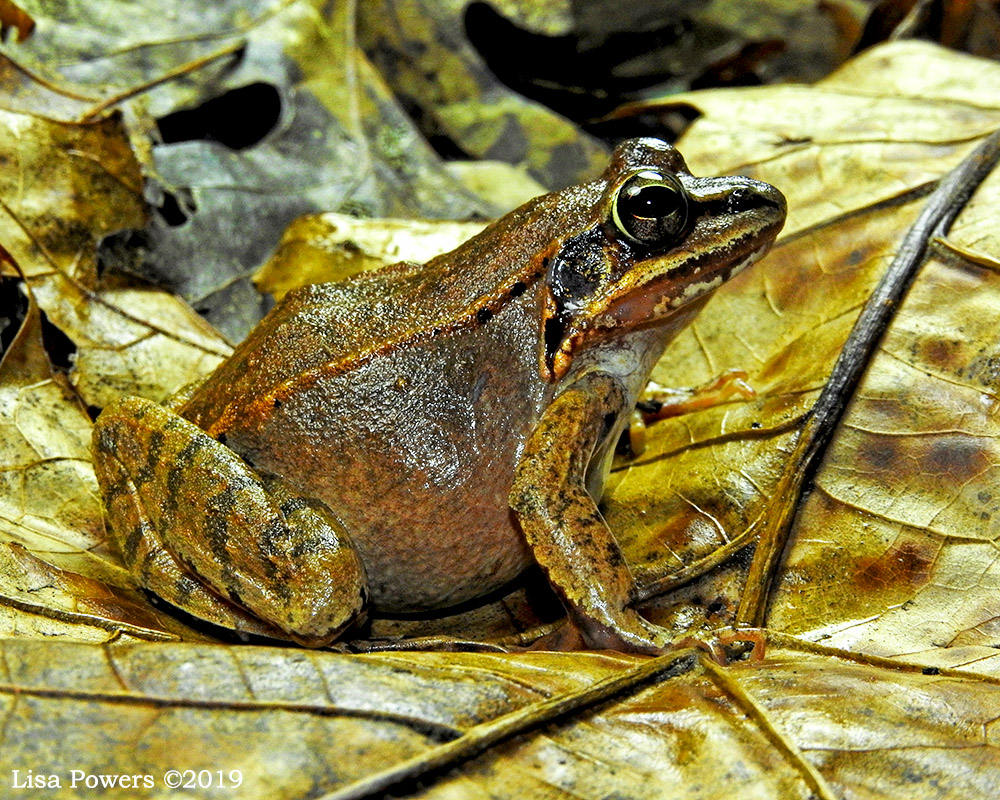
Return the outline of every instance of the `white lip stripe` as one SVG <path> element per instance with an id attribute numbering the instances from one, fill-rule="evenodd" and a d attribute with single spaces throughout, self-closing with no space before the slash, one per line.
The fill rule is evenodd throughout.
<path id="1" fill-rule="evenodd" d="M 656 312 L 669 308 L 677 308 L 696 298 L 713 290 L 730 278 L 738 274 L 761 258 L 769 250 L 769 245 L 760 247 L 730 269 L 725 277 L 720 272 L 712 280 L 690 283 L 686 286 L 682 294 L 669 300 L 665 305 L 657 304 Z"/>

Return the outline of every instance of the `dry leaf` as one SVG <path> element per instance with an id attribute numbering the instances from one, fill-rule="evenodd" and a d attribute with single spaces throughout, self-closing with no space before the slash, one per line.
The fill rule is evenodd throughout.
<path id="1" fill-rule="evenodd" d="M 79 796 L 83 782 L 72 788 L 73 769 L 85 775 L 149 775 L 154 786 L 129 792 L 134 797 L 164 797 L 167 770 L 201 772 L 213 791 L 243 797 L 382 797 L 379 784 L 361 783 L 372 774 L 388 778 L 405 765 L 424 775 L 421 797 L 717 797 L 723 792 L 753 797 L 822 798 L 893 796 L 905 785 L 907 798 L 962 799 L 991 796 L 1000 772 L 994 728 L 999 687 L 974 673 L 922 674 L 921 670 L 775 648 L 764 662 L 722 668 L 684 653 L 658 661 L 618 655 L 541 653 L 520 655 L 422 654 L 352 657 L 249 647 L 225 648 L 189 645 L 97 646 L 9 641 L 2 643 L 0 685 L 7 698 L 0 773 L 57 775 L 62 789 L 46 793 L 57 798 Z M 454 772 L 424 772 L 433 763 L 458 767 Z M 478 756 L 477 744 L 492 740 L 490 751 Z"/>
<path id="2" fill-rule="evenodd" d="M 464 223 L 445 221 L 417 221 L 393 219 L 361 219 L 331 212 L 326 214 L 301 217 L 288 227 L 276 252 L 254 277 L 259 291 L 271 293 L 278 300 L 293 288 L 313 283 L 339 281 L 363 271 L 371 270 L 402 261 L 424 263 L 434 257 L 452 250 L 483 229 L 486 223 Z"/>
<path id="3" fill-rule="evenodd" d="M 359 5 L 359 36 L 367 53 L 428 136 L 442 150 L 502 160 L 524 166 L 545 185 L 560 186 L 584 180 L 602 166 L 593 142 L 571 128 L 563 115 L 610 138 L 622 132 L 593 125 L 624 100 L 706 86 L 740 85 L 820 78 L 847 58 L 862 32 L 868 8 L 862 3 L 785 1 L 690 3 L 666 0 L 616 4 L 611 14 L 607 2 L 520 2 L 505 0 L 471 3 L 454 0 L 423 3 L 406 0 L 383 0 Z M 579 169 L 589 163 L 590 173 Z"/>
<path id="4" fill-rule="evenodd" d="M 874 49 L 812 89 L 786 86 L 740 93 L 707 92 L 678 99 L 696 104 L 705 114 L 681 145 L 697 171 L 742 171 L 772 182 L 787 192 L 791 214 L 783 239 L 767 261 L 720 290 L 696 322 L 668 349 L 655 377 L 669 385 L 696 385 L 719 370 L 746 368 L 759 396 L 749 403 L 722 406 L 657 425 L 644 457 L 619 472 L 607 502 L 609 521 L 626 541 L 642 579 L 670 586 L 691 579 L 761 517 L 775 512 L 773 493 L 806 413 L 815 401 L 858 313 L 922 205 L 930 185 L 1000 124 L 1000 98 L 984 90 L 983 76 L 1000 77 L 1000 67 L 923 44 L 909 43 Z M 996 373 L 991 370 L 1000 303 L 994 295 L 997 259 L 992 236 L 983 236 L 997 182 L 991 177 L 966 207 L 901 306 L 815 478 L 815 488 L 799 514 L 768 610 L 767 626 L 863 652 L 892 655 L 929 651 L 956 642 L 996 647 L 997 569 L 994 493 Z M 699 630 L 734 617 L 747 570 L 737 561 L 661 603 L 653 617 L 674 625 Z"/>
<path id="5" fill-rule="evenodd" d="M 60 554 L 79 557 L 100 546 L 104 535 L 101 506 L 89 454 L 91 421 L 63 381 L 53 375 L 43 345 L 38 309 L 32 304 L 26 319 L 0 364 L 0 472 L 4 486 L 0 496 L 0 515 L 4 541 L 22 543 L 57 564 Z"/>
<path id="6" fill-rule="evenodd" d="M 285 225 L 301 214 L 332 210 L 368 215 L 464 218 L 474 213 L 492 215 L 496 210 L 470 194 L 423 141 L 355 45 L 350 3 L 336 4 L 329 20 L 322 18 L 323 3 L 307 0 L 214 3 L 189 0 L 171 4 L 171 14 L 154 4 L 130 6 L 127 14 L 115 3 L 87 3 L 77 11 L 38 9 L 36 14 L 46 33 L 6 52 L 17 65 L 23 63 L 65 94 L 89 93 L 93 100 L 78 113 L 89 120 L 114 107 L 126 106 L 137 138 L 154 138 L 144 157 L 145 191 L 155 209 L 149 219 L 130 224 L 142 233 L 127 232 L 107 243 L 101 255 L 107 264 L 178 292 L 235 341 L 243 337 L 267 309 L 269 301 L 258 294 L 248 279 L 275 248 Z"/>
<path id="7" fill-rule="evenodd" d="M 144 639 L 203 638 L 166 616 L 153 612 L 145 598 L 134 589 L 134 581 L 107 548 L 99 493 L 90 463 L 91 420 L 61 375 L 52 371 L 42 341 L 40 314 L 32 302 L 25 320 L 0 364 L 0 600 L 0 630 L 4 636 L 31 637 L 66 636 L 81 641 L 102 641 L 119 637 Z"/>
<path id="8" fill-rule="evenodd" d="M 686 652 L 659 661 L 609 654 L 385 654 L 353 656 L 290 649 L 183 644 L 74 645 L 30 638 L 55 635 L 87 641 L 193 635 L 145 605 L 104 546 L 85 463 L 86 416 L 45 359 L 35 321 L 26 325 L 0 367 L 11 447 L 0 467 L 9 486 L 0 554 L 0 624 L 5 632 L 0 689 L 6 700 L 0 773 L 56 775 L 64 785 L 50 796 L 79 796 L 69 773 L 151 775 L 155 787 L 132 794 L 163 797 L 167 769 L 241 774 L 239 796 L 316 797 L 411 762 L 416 771 L 454 762 L 457 772 L 426 774 L 423 796 L 663 796 L 859 797 L 892 795 L 905 785 L 907 797 L 991 798 L 1000 775 L 996 733 L 998 616 L 993 496 L 996 302 L 990 294 L 996 271 L 992 181 L 981 188 L 910 293 L 834 442 L 799 518 L 769 606 L 768 628 L 840 645 L 836 652 L 773 635 L 763 659 L 722 667 Z M 774 508 L 773 487 L 858 311 L 933 184 L 997 125 L 996 67 L 912 43 L 873 51 L 818 87 L 708 93 L 681 98 L 706 112 L 682 146 L 696 173 L 749 172 L 778 184 L 793 201 L 788 231 L 773 257 L 721 292 L 669 351 L 656 376 L 666 384 L 697 384 L 730 366 L 748 368 L 759 396 L 657 424 L 644 456 L 619 470 L 606 511 L 646 587 L 678 584 L 650 613 L 676 630 L 713 633 L 733 619 L 747 569 L 738 544 L 750 524 Z M 81 124 L 8 111 L 0 122 L 25 130 L 21 169 L 8 171 L 0 239 L 49 316 L 80 348 L 72 377 L 88 398 L 144 381 L 141 363 L 157 364 L 161 340 L 183 348 L 194 374 L 225 350 L 178 305 L 144 310 L 143 296 L 96 281 L 95 240 L 113 230 L 142 223 L 141 179 L 117 117 Z M 107 384 L 97 355 L 120 352 L 126 363 Z M 50 166 L 54 151 L 65 158 L 43 176 L 58 190 L 47 195 L 30 165 Z M 99 187 L 101 201 L 76 204 L 74 186 Z"/>
<path id="9" fill-rule="evenodd" d="M 514 92 L 497 79 L 467 38 L 467 19 L 482 6 L 467 11 L 465 2 L 420 3 L 409 0 L 358 3 L 359 38 L 368 55 L 390 84 L 395 94 L 414 106 L 429 138 L 438 139 L 471 158 L 499 160 L 522 166 L 534 178 L 552 189 L 590 179 L 603 168 L 608 150 L 562 116 Z M 525 4 L 509 3 L 513 11 L 524 9 L 526 19 L 550 32 L 561 29 L 567 20 L 565 3 Z M 495 26 L 488 37 L 495 41 L 499 32 Z M 501 38 L 500 47 L 513 46 Z"/>
<path id="10" fill-rule="evenodd" d="M 99 280 L 95 246 L 100 238 L 119 229 L 142 226 L 145 213 L 139 169 L 119 115 L 91 123 L 62 123 L 31 115 L 0 110 L 0 159 L 11 166 L 0 173 L 0 193 L 6 200 L 0 208 L 0 238 L 9 258 L 4 270 L 24 277 L 46 318 L 70 339 L 75 350 L 71 380 L 88 404 L 100 407 L 126 391 L 161 400 L 214 367 L 231 351 L 227 342 L 180 300 L 161 290 L 127 287 L 112 279 Z"/>

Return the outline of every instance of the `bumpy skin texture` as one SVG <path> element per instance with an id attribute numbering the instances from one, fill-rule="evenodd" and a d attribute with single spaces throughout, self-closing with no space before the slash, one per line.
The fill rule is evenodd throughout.
<path id="1" fill-rule="evenodd" d="M 404 612 L 451 606 L 503 585 L 530 564 L 530 554 L 508 515 L 507 496 L 520 449 L 551 388 L 538 377 L 537 352 L 522 341 L 538 329 L 525 300 L 519 297 L 499 310 L 489 326 L 478 325 L 389 348 L 377 355 L 359 359 L 348 369 L 327 369 L 327 361 L 310 374 L 291 365 L 293 386 L 262 418 L 255 407 L 241 407 L 225 430 L 226 442 L 255 465 L 288 478 L 302 493 L 322 499 L 344 521 L 366 565 L 373 604 L 381 610 Z M 265 336 L 248 356 L 273 363 L 286 354 L 283 350 L 307 336 L 302 327 L 329 331 L 338 322 L 331 317 L 356 298 L 343 299 L 344 286 L 313 286 L 300 292 L 265 323 Z M 213 394 L 229 382 L 232 372 L 224 367 L 181 412 L 200 426 L 214 432 L 219 408 Z M 389 290 L 391 298 L 410 297 L 415 306 L 429 301 L 405 279 Z M 241 369 L 240 350 L 230 363 Z M 287 356 L 298 360 L 297 348 Z"/>
<path id="2" fill-rule="evenodd" d="M 626 607 L 633 579 L 596 508 L 613 448 L 651 368 L 671 337 L 691 319 L 711 290 L 763 253 L 784 219 L 784 201 L 774 188 L 745 178 L 693 178 L 674 149 L 656 140 L 632 140 L 619 147 L 603 179 L 530 201 L 453 252 L 420 266 L 404 263 L 342 283 L 306 287 L 288 295 L 223 365 L 176 410 L 193 426 L 166 411 L 162 420 L 133 399 L 111 407 L 97 420 L 94 459 L 116 535 L 144 585 L 190 611 L 186 596 L 227 598 L 307 644 L 328 640 L 346 622 L 327 605 L 344 605 L 347 617 L 357 613 L 366 591 L 379 611 L 412 612 L 445 608 L 500 588 L 537 558 L 590 645 L 656 652 L 670 638 Z M 612 212 L 620 185 L 637 172 L 667 172 L 685 196 L 686 221 L 668 240 L 639 244 L 615 228 Z M 295 495 L 317 500 L 309 506 L 336 533 L 278 534 L 273 509 L 257 495 L 257 471 L 281 476 Z M 156 438 L 183 434 L 221 464 L 214 478 L 206 455 L 203 475 L 194 480 L 166 452 Z M 285 549 L 279 565 L 255 556 L 247 566 L 234 553 L 278 540 Z M 333 541 L 338 553 L 326 578 L 318 577 Z M 293 577 L 298 552 L 313 560 Z M 213 499 L 237 487 L 240 494 L 221 504 Z M 281 515 L 291 502 L 288 495 L 274 506 Z M 287 587 L 269 586 L 278 574 Z M 170 567 L 153 577 L 161 561 Z"/>

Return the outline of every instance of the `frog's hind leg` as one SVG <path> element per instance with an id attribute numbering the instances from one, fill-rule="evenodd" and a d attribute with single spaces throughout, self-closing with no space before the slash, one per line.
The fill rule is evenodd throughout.
<path id="1" fill-rule="evenodd" d="M 124 560 L 143 586 L 193 615 L 236 630 L 268 635 L 270 629 L 246 613 L 245 609 L 297 641 L 312 646 L 327 644 L 362 613 L 368 591 L 363 566 L 339 521 L 322 504 L 299 497 L 278 478 L 258 474 L 236 454 L 181 417 L 149 401 L 131 397 L 106 408 L 95 425 L 93 447 L 94 463 L 111 526 Z"/>

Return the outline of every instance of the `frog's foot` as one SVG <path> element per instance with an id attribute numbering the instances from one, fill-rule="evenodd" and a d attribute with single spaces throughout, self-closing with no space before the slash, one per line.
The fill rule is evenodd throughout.
<path id="1" fill-rule="evenodd" d="M 125 562 L 146 588 L 195 616 L 223 626 L 267 635 L 267 628 L 254 630 L 245 609 L 299 642 L 313 647 L 327 644 L 362 613 L 367 592 L 364 568 L 340 523 L 322 504 L 296 496 L 280 479 L 256 473 L 233 452 L 176 414 L 140 398 L 127 398 L 106 408 L 95 425 L 93 445 L 94 465 L 113 532 Z"/>
<path id="2" fill-rule="evenodd" d="M 638 407 L 648 421 L 657 420 L 679 415 L 725 403 L 735 397 L 739 397 L 748 400 L 757 396 L 754 390 L 747 382 L 747 372 L 737 369 L 730 369 L 703 385 L 692 388 L 667 388 L 650 381 L 639 400 Z"/>
<path id="3" fill-rule="evenodd" d="M 731 369 L 699 387 L 689 388 L 665 388 L 650 380 L 641 396 L 629 424 L 628 433 L 629 446 L 633 455 L 640 455 L 646 449 L 646 425 L 651 422 L 719 405 L 737 397 L 747 400 L 755 398 L 757 392 L 746 382 L 747 374 L 744 370 Z"/>
<path id="4" fill-rule="evenodd" d="M 639 399 L 638 407 L 647 421 L 662 419 L 678 416 L 725 403 L 735 397 L 741 397 L 745 400 L 751 400 L 758 395 L 747 381 L 747 373 L 740 369 L 728 369 L 716 378 L 693 388 L 671 389 L 650 381 Z"/>

